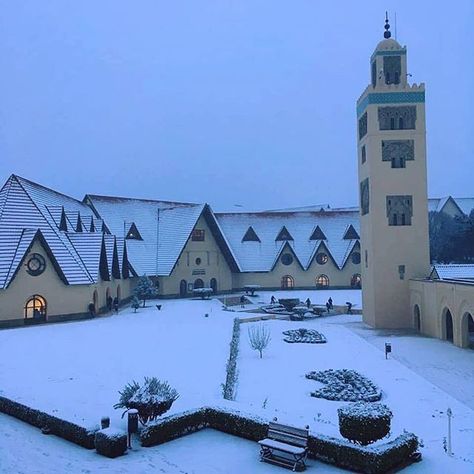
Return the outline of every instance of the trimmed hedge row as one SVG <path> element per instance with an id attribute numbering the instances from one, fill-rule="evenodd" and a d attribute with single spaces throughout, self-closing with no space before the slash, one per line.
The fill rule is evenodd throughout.
<path id="1" fill-rule="evenodd" d="M 347 469 L 368 474 L 384 473 L 401 466 L 408 465 L 413 461 L 412 457 L 418 448 L 418 439 L 413 433 L 404 433 L 392 441 L 372 447 L 358 446 L 347 441 L 318 434 L 311 434 L 308 439 L 308 453 L 309 457 Z M 208 407 L 197 410 L 169 416 L 162 419 L 144 429 L 141 434 L 141 444 L 145 447 L 154 446 L 197 431 L 204 428 L 211 428 L 254 441 L 265 438 L 268 430 L 268 422 L 260 418 L 229 411 L 219 408 Z"/>
<path id="2" fill-rule="evenodd" d="M 18 402 L 9 399 L 5 397 L 0 396 L 0 412 L 7 414 L 57 436 L 72 442 L 88 449 L 94 449 L 94 438 L 96 429 L 89 429 L 59 418 L 36 409 L 31 408 Z"/>
<path id="3" fill-rule="evenodd" d="M 223 395 L 224 399 L 231 400 L 235 400 L 235 388 L 237 381 L 238 377 L 237 366 L 237 359 L 239 347 L 240 333 L 240 322 L 239 318 L 235 318 L 234 320 L 232 338 L 230 344 L 230 352 L 228 361 L 226 367 L 226 380 L 224 384 L 222 384 L 223 388 Z"/>
<path id="4" fill-rule="evenodd" d="M 111 428 L 105 428 L 107 429 L 100 430 L 95 433 L 95 446 L 97 453 L 110 458 L 115 458 L 124 454 L 127 450 L 127 435 L 124 431 Z"/>

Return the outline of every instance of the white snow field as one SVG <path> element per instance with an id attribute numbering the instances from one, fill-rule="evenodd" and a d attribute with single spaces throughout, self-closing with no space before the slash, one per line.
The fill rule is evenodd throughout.
<path id="1" fill-rule="evenodd" d="M 406 429 L 412 431 L 423 440 L 423 462 L 407 467 L 406 472 L 445 473 L 474 473 L 474 411 L 468 405 L 474 389 L 474 351 L 458 349 L 445 342 L 422 337 L 400 336 L 396 341 L 379 332 L 363 328 L 360 316 L 341 315 L 324 317 L 305 322 L 273 321 L 264 322 L 271 332 L 272 340 L 262 359 L 248 346 L 247 331 L 252 323 L 241 324 L 241 337 L 238 364 L 237 408 L 297 425 L 309 424 L 312 432 L 338 436 L 337 408 L 341 403 L 311 397 L 309 393 L 322 385 L 304 377 L 305 373 L 316 370 L 350 368 L 357 370 L 379 385 L 383 392 L 383 400 L 393 410 L 392 437 Z M 122 310 L 119 315 L 78 322 L 22 328 L 0 331 L 0 394 L 86 426 L 97 424 L 102 416 L 109 415 L 114 426 L 125 428 L 120 410 L 112 410 L 120 389 L 131 380 L 141 381 L 144 376 L 155 376 L 168 382 L 181 394 L 169 413 L 205 405 L 222 403 L 221 384 L 225 379 L 225 370 L 234 317 L 251 318 L 253 314 L 224 311 L 219 300 L 163 300 L 163 310 L 157 311 L 153 301 L 134 315 L 133 310 Z M 266 473 L 277 472 L 279 468 L 258 462 L 258 448 L 254 443 L 210 430 L 206 430 L 153 448 L 142 448 L 135 441 L 135 449 L 125 456 L 110 460 L 55 437 L 42 435 L 37 429 L 4 415 L 0 415 L 0 472 L 72 472 Z M 272 294 L 276 297 L 291 296 L 322 304 L 332 295 L 335 305 L 351 301 L 360 309 L 360 291 L 335 291 L 262 292 L 253 300 L 268 302 Z M 327 344 L 290 344 L 283 342 L 282 330 L 301 328 L 317 329 L 327 337 Z M 443 448 L 443 439 L 447 434 L 446 410 L 449 406 L 453 411 L 453 457 L 448 457 Z M 386 361 L 380 347 L 385 339 L 393 342 L 394 356 Z M 334 467 L 310 461 L 316 472 L 343 472 Z M 458 369 L 446 374 L 444 353 L 450 367 L 459 361 Z M 453 387 L 461 385 L 466 388 L 458 393 Z M 441 381 L 446 377 L 451 381 L 445 387 Z M 431 369 L 424 376 L 423 367 Z"/>

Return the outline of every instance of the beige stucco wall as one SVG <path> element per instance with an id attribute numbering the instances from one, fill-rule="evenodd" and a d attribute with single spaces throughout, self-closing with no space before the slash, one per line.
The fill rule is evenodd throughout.
<path id="1" fill-rule="evenodd" d="M 194 227 L 197 229 L 203 229 L 205 232 L 205 241 L 194 241 L 189 238 L 177 263 L 170 276 L 159 278 L 159 295 L 163 295 L 170 296 L 179 294 L 181 280 L 185 280 L 188 283 L 192 283 L 199 278 L 203 280 L 205 287 L 210 287 L 210 280 L 214 277 L 217 281 L 217 292 L 232 290 L 232 276 L 231 271 L 214 237 L 203 216 L 202 215 Z M 196 262 L 197 257 L 201 259 L 201 263 L 197 266 Z M 204 274 L 192 274 L 197 271 L 204 272 Z"/>
<path id="2" fill-rule="evenodd" d="M 54 316 L 79 314 L 88 312 L 88 304 L 92 301 L 94 292 L 97 291 L 99 308 L 105 307 L 106 301 L 106 292 L 109 287 L 112 298 L 117 295 L 117 289 L 120 284 L 121 299 L 127 298 L 130 294 L 131 279 L 122 280 L 102 281 L 96 284 L 88 285 L 65 285 L 56 272 L 52 263 L 40 243 L 35 242 L 25 260 L 28 261 L 30 253 L 39 253 L 46 259 L 46 269 L 41 275 L 37 276 L 28 275 L 24 263 L 19 269 L 15 277 L 7 289 L 0 290 L 0 321 L 24 319 L 24 305 L 30 297 L 36 294 L 41 296 L 47 301 L 47 317 Z"/>
<path id="3" fill-rule="evenodd" d="M 294 256 L 292 264 L 288 265 L 283 264 L 280 257 L 273 270 L 266 272 L 249 272 L 234 274 L 234 288 L 242 288 L 246 285 L 257 284 L 265 288 L 280 288 L 282 277 L 288 275 L 293 277 L 295 287 L 312 287 L 316 288 L 316 278 L 322 274 L 326 275 L 329 279 L 329 287 L 350 287 L 351 279 L 354 274 L 360 274 L 360 264 L 353 264 L 350 255 L 345 266 L 340 271 L 330 256 L 326 264 L 319 265 L 314 258 L 309 268 L 306 272 L 300 265 Z M 356 246 L 352 252 L 360 252 L 359 246 Z M 282 252 L 287 254 L 287 251 Z"/>
<path id="4" fill-rule="evenodd" d="M 425 113 L 424 103 L 400 103 L 394 104 L 370 104 L 366 109 L 368 117 L 368 126 L 367 133 L 358 143 L 358 164 L 359 184 L 369 177 L 369 213 L 360 216 L 363 295 L 364 321 L 373 327 L 386 328 L 396 328 L 411 327 L 412 322 L 409 305 L 409 278 L 425 278 L 429 272 L 429 249 L 426 160 Z M 378 106 L 390 106 L 416 105 L 416 130 L 379 130 Z M 382 161 L 382 140 L 399 140 L 414 139 L 415 161 L 407 161 L 405 168 L 392 168 L 391 163 Z M 413 200 L 412 224 L 408 226 L 388 226 L 386 199 L 387 195 L 411 195 Z M 372 90 L 370 85 L 361 98 L 370 92 L 424 91 L 424 86 L 381 85 Z M 366 163 L 361 162 L 361 148 L 366 145 Z M 400 280 L 399 265 L 405 265 L 405 278 Z"/>
<path id="5" fill-rule="evenodd" d="M 409 282 L 410 292 L 410 310 L 413 327 L 416 327 L 415 318 L 415 305 L 418 305 L 420 312 L 420 330 L 423 334 L 442 339 L 446 339 L 446 311 L 449 310 L 452 316 L 453 324 L 453 343 L 460 347 L 468 347 L 467 323 L 469 314 L 474 317 L 474 283 L 463 283 L 438 280 L 412 280 Z"/>

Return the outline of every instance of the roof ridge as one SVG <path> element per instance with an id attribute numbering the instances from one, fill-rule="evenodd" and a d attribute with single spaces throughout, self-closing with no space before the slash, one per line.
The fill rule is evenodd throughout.
<path id="1" fill-rule="evenodd" d="M 142 198 L 128 197 L 107 195 L 91 194 L 87 193 L 82 201 L 83 205 L 86 198 L 97 199 L 115 200 L 130 201 L 137 201 L 155 203 L 172 204 L 192 206 L 204 205 L 201 203 L 178 201 L 160 200 L 156 199 Z"/>
<path id="2" fill-rule="evenodd" d="M 0 193 L 2 192 L 4 188 L 8 185 L 8 190 L 7 188 L 6 195 L 4 200 L 4 204 L 8 201 L 8 197 L 12 187 L 12 179 L 13 179 L 15 175 L 12 174 L 1 188 Z M 4 207 L 4 205 L 0 207 L 0 221 L 3 214 L 5 205 Z"/>

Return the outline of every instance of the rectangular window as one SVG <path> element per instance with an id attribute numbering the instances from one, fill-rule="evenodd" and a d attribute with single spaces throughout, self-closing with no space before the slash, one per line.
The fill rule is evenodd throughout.
<path id="1" fill-rule="evenodd" d="M 361 160 L 362 164 L 366 162 L 366 149 L 365 144 L 362 148 L 361 153 Z"/>
<path id="2" fill-rule="evenodd" d="M 412 196 L 386 196 L 386 209 L 388 221 L 388 226 L 407 226 L 411 225 L 411 220 L 413 213 Z"/>
<path id="3" fill-rule="evenodd" d="M 363 138 L 367 133 L 368 122 L 367 113 L 366 111 L 361 117 L 358 122 L 359 140 Z"/>
<path id="4" fill-rule="evenodd" d="M 415 129 L 416 121 L 416 106 L 403 105 L 405 106 L 384 106 L 378 108 L 379 130 L 411 130 Z"/>
<path id="5" fill-rule="evenodd" d="M 399 265 L 398 268 L 399 276 L 400 280 L 404 280 L 405 272 L 405 265 Z"/>
<path id="6" fill-rule="evenodd" d="M 204 241 L 205 239 L 205 231 L 202 229 L 194 229 L 192 232 L 192 241 Z"/>
<path id="7" fill-rule="evenodd" d="M 365 267 L 368 268 L 368 252 L 369 251 L 365 250 Z"/>

